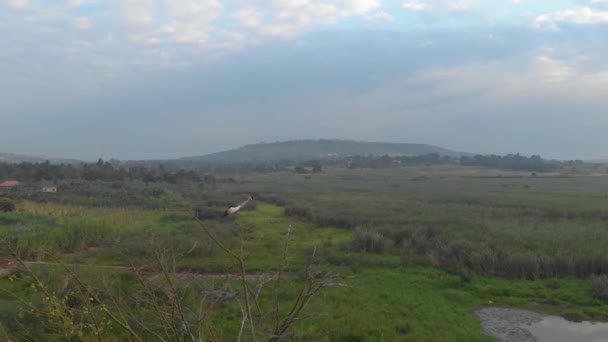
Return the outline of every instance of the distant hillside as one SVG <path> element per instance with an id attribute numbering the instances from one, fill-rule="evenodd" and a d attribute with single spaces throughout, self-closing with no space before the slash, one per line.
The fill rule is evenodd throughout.
<path id="1" fill-rule="evenodd" d="M 45 162 L 47 159 L 50 163 L 57 164 L 77 164 L 82 163 L 82 161 L 73 159 L 53 158 L 44 157 L 36 156 L 28 156 L 9 153 L 4 153 L 0 152 L 0 162 L 11 163 L 20 163 L 24 162 L 39 163 Z"/>
<path id="2" fill-rule="evenodd" d="M 430 145 L 418 144 L 365 142 L 342 140 L 323 140 L 305 140 L 257 144 L 245 146 L 237 149 L 201 156 L 181 158 L 180 161 L 193 162 L 224 163 L 263 162 L 283 160 L 302 161 L 317 159 L 337 158 L 358 155 L 388 155 L 392 156 L 415 155 L 434 153 L 454 157 L 468 154 L 462 153 Z"/>

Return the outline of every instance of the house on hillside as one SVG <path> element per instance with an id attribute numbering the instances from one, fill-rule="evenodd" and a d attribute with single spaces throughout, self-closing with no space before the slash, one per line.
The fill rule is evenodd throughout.
<path id="1" fill-rule="evenodd" d="M 13 188 L 21 184 L 19 181 L 13 180 L 10 180 L 0 183 L 0 190 L 4 190 L 8 189 Z"/>
<path id="2" fill-rule="evenodd" d="M 43 180 L 38 183 L 38 187 L 40 192 L 45 193 L 56 193 L 58 188 L 57 187 L 54 183 L 47 181 Z"/>
<path id="3" fill-rule="evenodd" d="M 0 195 L 8 195 L 11 191 L 11 189 L 15 188 L 21 184 L 19 181 L 13 180 L 10 180 L 0 183 Z"/>

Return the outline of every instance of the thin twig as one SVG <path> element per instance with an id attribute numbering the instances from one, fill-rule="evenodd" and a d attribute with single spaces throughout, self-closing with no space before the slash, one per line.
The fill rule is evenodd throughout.
<path id="1" fill-rule="evenodd" d="M 105 309 L 106 310 L 102 310 L 110 319 L 119 325 L 129 333 L 135 340 L 143 342 L 141 338 L 130 326 L 123 316 L 123 322 L 117 317 L 109 310 Z M 94 292 L 89 289 L 89 287 L 84 284 L 79 277 L 66 267 L 66 269 L 74 278 L 82 289 L 86 290 L 87 295 L 92 298 L 98 303 L 102 303 L 98 296 Z M 118 311 L 121 315 L 122 316 L 122 312 Z"/>
<path id="2" fill-rule="evenodd" d="M 279 314 L 279 297 L 281 286 L 281 282 L 283 273 L 287 265 L 287 260 L 288 244 L 292 228 L 292 224 L 289 224 L 287 233 L 285 237 L 284 247 L 282 259 L 282 263 L 279 267 L 276 284 L 274 289 L 275 293 L 275 331 L 277 331 L 279 327 L 279 321 L 280 323 Z"/>
<path id="3" fill-rule="evenodd" d="M 157 245 L 155 256 L 163 274 L 165 279 L 169 285 L 173 296 L 173 304 L 181 318 L 182 325 L 185 326 L 186 330 L 192 341 L 197 340 L 191 330 L 181 305 L 181 301 L 179 298 L 179 293 L 173 280 L 167 271 L 166 267 L 163 262 L 163 256 L 164 256 Z"/>
<path id="4" fill-rule="evenodd" d="M 135 274 L 140 284 L 144 289 L 149 297 L 153 307 L 157 314 L 159 320 L 164 331 L 165 331 L 165 335 L 169 338 L 172 336 L 177 336 L 178 333 L 173 324 L 165 319 L 165 312 L 160 306 L 157 300 L 155 295 L 141 275 L 138 269 L 134 265 L 131 259 L 127 255 L 127 258 L 132 268 L 133 273 Z M 171 330 L 172 334 L 167 331 L 168 327 Z"/>
<path id="5" fill-rule="evenodd" d="M 237 298 L 236 300 L 239 305 L 243 318 L 240 327 L 239 332 L 237 338 L 237 342 L 240 342 L 241 340 L 245 325 L 248 319 L 247 313 L 245 309 L 242 305 L 239 299 Z"/>
<path id="6" fill-rule="evenodd" d="M 240 274 L 243 291 L 247 313 L 247 316 L 250 323 L 252 341 L 256 342 L 255 329 L 253 319 L 251 312 L 251 307 L 249 301 L 249 294 L 248 285 L 246 279 L 245 267 L 243 257 L 243 242 L 241 237 L 240 255 L 236 254 L 222 244 L 199 218 L 198 215 L 195 215 L 195 219 L 203 230 L 216 244 L 227 253 L 234 258 L 237 263 L 239 267 Z"/>

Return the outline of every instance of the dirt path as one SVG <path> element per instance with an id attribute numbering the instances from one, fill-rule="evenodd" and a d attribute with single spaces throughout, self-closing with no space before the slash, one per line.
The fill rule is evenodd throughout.
<path id="1" fill-rule="evenodd" d="M 524 328 L 527 326 L 542 321 L 541 315 L 530 311 L 518 309 L 504 308 L 498 308 L 488 307 L 477 310 L 476 314 L 480 321 L 484 331 L 488 335 L 499 338 L 503 342 L 534 342 L 536 341 L 532 333 Z"/>
<path id="2" fill-rule="evenodd" d="M 238 273 L 201 273 L 189 271 L 180 271 L 182 272 L 170 273 L 178 279 L 185 280 L 222 280 L 231 279 L 236 280 L 241 279 L 241 275 Z M 60 267 L 86 267 L 102 269 L 133 271 L 134 267 L 107 265 L 77 264 L 73 264 L 46 262 L 41 262 L 27 261 L 23 263 L 27 265 L 36 265 Z M 245 274 L 248 280 L 259 281 L 276 279 L 277 275 L 275 272 L 258 272 Z M 4 266 L 0 266 L 0 277 L 8 276 L 19 266 L 14 262 Z M 138 269 L 144 276 L 151 277 L 158 277 L 162 275 L 160 271 L 149 269 Z M 282 274 L 282 278 L 287 279 L 292 279 L 298 276 L 296 273 L 291 273 L 287 272 Z"/>

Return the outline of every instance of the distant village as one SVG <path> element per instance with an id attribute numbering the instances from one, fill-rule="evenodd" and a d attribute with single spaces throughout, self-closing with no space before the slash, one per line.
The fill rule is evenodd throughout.
<path id="1" fill-rule="evenodd" d="M 57 185 L 53 182 L 47 181 L 45 180 L 33 183 L 24 183 L 17 180 L 7 180 L 0 183 L 0 196 L 8 196 L 12 193 L 16 191 L 24 190 L 32 192 L 47 193 L 57 193 L 58 189 Z"/>

